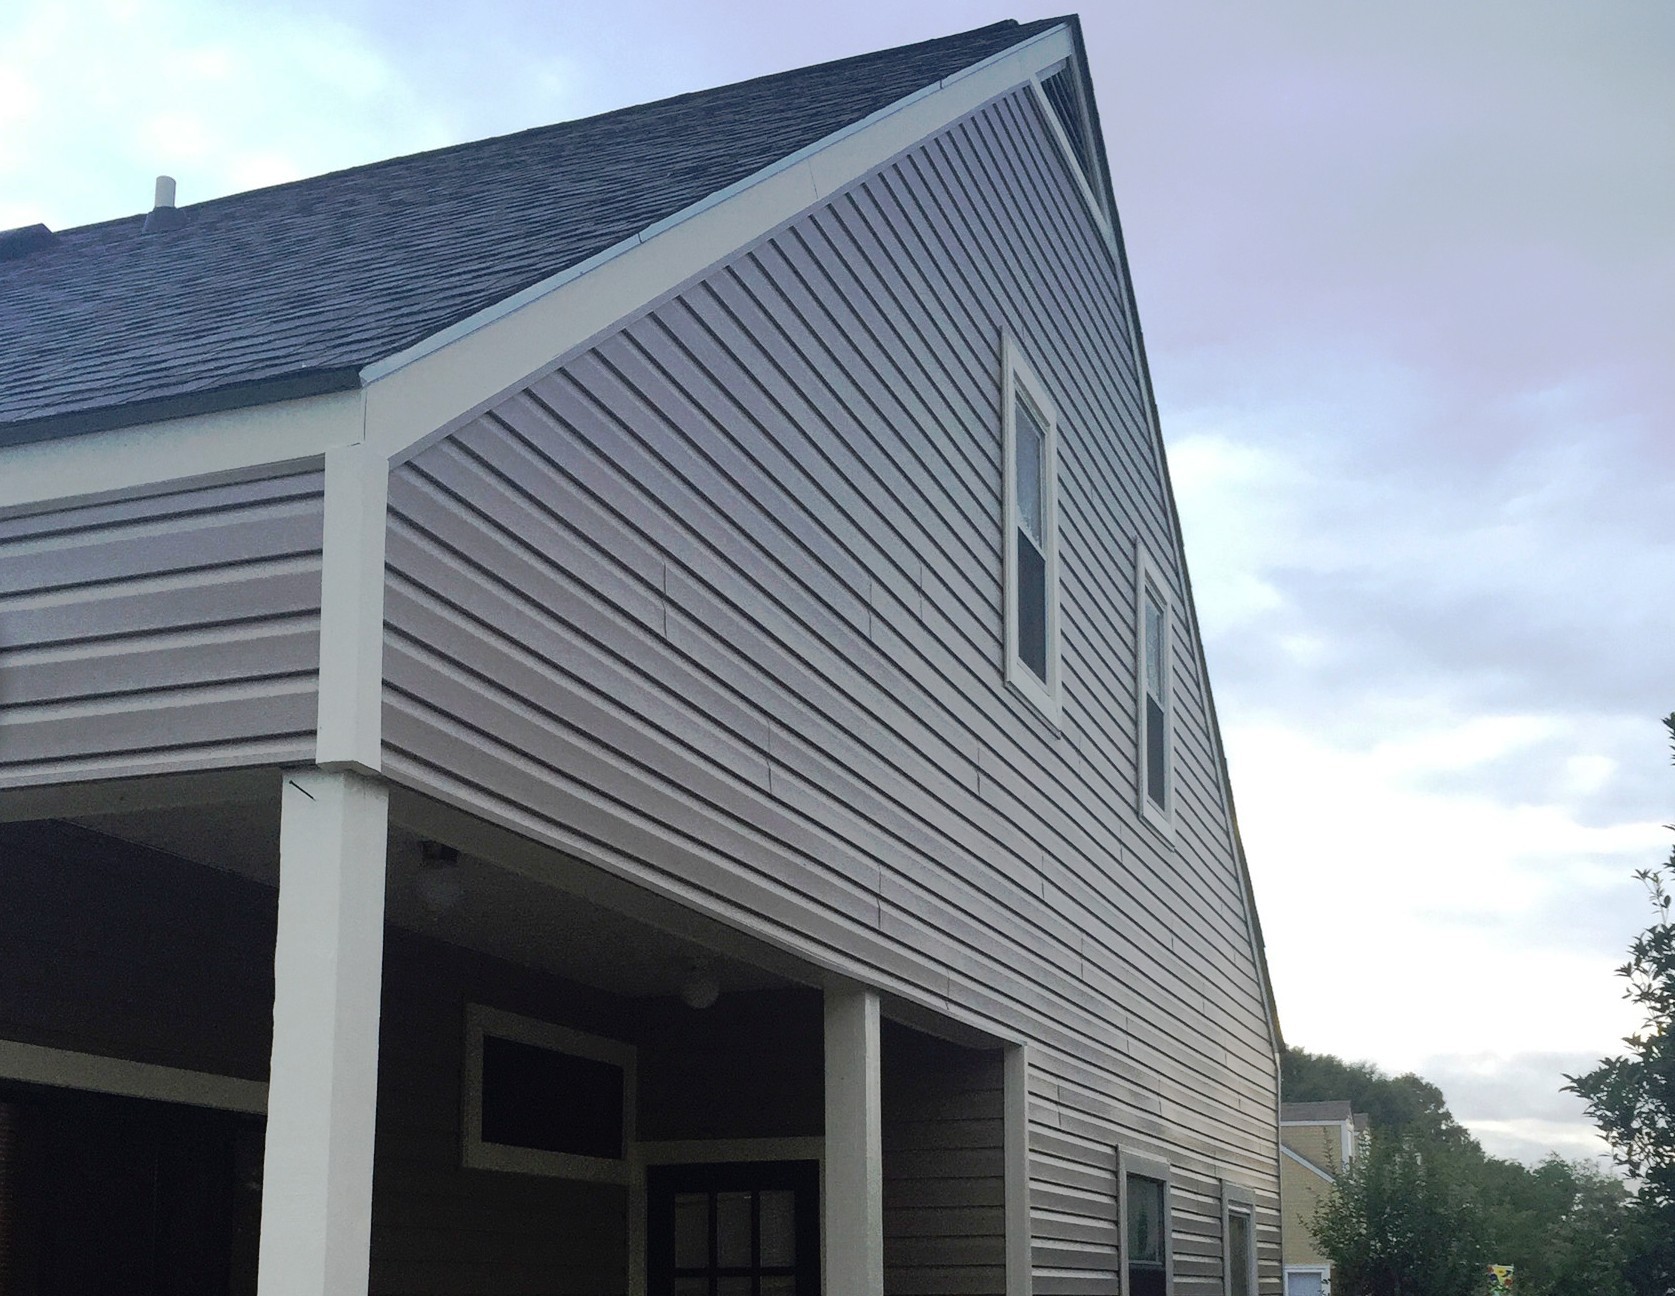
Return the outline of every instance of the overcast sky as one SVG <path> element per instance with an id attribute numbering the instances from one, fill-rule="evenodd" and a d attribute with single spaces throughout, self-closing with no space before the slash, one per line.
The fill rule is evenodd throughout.
<path id="1" fill-rule="evenodd" d="M 1082 16 L 1283 1023 L 1290 1043 L 1426 1075 L 1492 1151 L 1524 1157 L 1600 1151 L 1560 1076 L 1613 1049 L 1634 1023 L 1611 972 L 1648 913 L 1629 873 L 1665 855 L 1675 786 L 1657 718 L 1675 708 L 1675 6 L 1666 0 L 1408 0 L 1387 4 L 1325 0 L 1106 2 Z M 1058 5 L 851 0 L 830 7 L 719 3 L 348 0 L 221 4 L 198 0 L 0 0 L 0 228 L 42 221 L 59 228 L 146 210 L 156 173 L 176 175 L 183 202 L 1013 18 L 1049 16 Z"/>

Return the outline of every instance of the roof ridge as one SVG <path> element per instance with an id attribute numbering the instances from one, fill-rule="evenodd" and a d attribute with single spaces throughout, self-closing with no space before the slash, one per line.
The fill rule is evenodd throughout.
<path id="1" fill-rule="evenodd" d="M 851 64 L 887 58 L 911 50 L 947 44 L 967 38 L 1012 28 L 1033 33 L 1070 20 L 1066 18 L 1037 19 L 1026 24 L 1010 18 L 953 34 L 845 56 L 815 64 L 802 65 L 719 85 L 684 91 L 659 99 L 649 100 L 495 135 L 489 135 L 342 167 L 268 185 L 262 185 L 180 205 L 182 211 L 198 211 L 257 194 L 270 194 L 336 177 L 371 172 L 425 158 L 434 158 L 487 145 L 526 139 L 653 108 L 678 105 L 715 94 Z M 145 217 L 145 212 L 127 214 L 53 231 L 56 235 L 92 231 Z"/>

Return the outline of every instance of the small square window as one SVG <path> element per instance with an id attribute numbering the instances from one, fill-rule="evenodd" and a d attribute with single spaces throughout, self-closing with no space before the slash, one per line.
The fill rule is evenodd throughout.
<path id="1" fill-rule="evenodd" d="M 1005 633 L 1007 681 L 1056 722 L 1060 704 L 1058 630 L 1056 415 L 1051 401 L 1009 337 L 1003 340 Z"/>
<path id="2" fill-rule="evenodd" d="M 467 1009 L 462 1160 L 467 1167 L 616 1182 L 628 1180 L 627 1148 L 632 1138 L 635 1053 L 630 1045 L 473 1004 Z"/>

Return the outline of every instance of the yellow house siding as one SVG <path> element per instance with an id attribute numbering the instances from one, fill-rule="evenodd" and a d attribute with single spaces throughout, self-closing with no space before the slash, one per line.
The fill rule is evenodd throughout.
<path id="1" fill-rule="evenodd" d="M 1307 1226 L 1314 1214 L 1319 1201 L 1332 1187 L 1317 1174 L 1288 1157 L 1281 1156 L 1282 1227 L 1282 1262 L 1286 1265 L 1322 1265 L 1327 1263 L 1316 1246 Z M 1288 1136 L 1296 1131 L 1286 1130 L 1283 1135 Z M 1291 1146 L 1289 1139 L 1284 1139 L 1287 1146 Z"/>

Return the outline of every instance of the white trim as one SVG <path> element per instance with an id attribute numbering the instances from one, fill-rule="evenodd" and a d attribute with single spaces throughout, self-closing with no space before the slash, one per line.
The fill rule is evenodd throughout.
<path id="1" fill-rule="evenodd" d="M 258 1296 L 289 1296 L 300 1291 L 342 1296 L 366 1290 L 369 1259 L 388 830 L 387 791 L 381 782 L 352 773 L 306 769 L 287 774 L 282 784 L 273 1020 L 258 1267 Z"/>
<path id="2" fill-rule="evenodd" d="M 1236 1214 L 1244 1216 L 1248 1223 L 1249 1252 L 1246 1259 L 1247 1292 L 1252 1296 L 1259 1294 L 1259 1269 L 1257 1261 L 1255 1193 L 1250 1189 L 1223 1179 L 1220 1181 L 1223 1272 L 1223 1290 L 1228 1296 L 1232 1296 L 1233 1258 L 1231 1252 L 1231 1217 Z"/>
<path id="3" fill-rule="evenodd" d="M 1329 1184 L 1335 1184 L 1336 1180 L 1332 1175 L 1287 1146 L 1281 1144 L 1280 1151 L 1282 1155 L 1289 1158 L 1313 1173 Z"/>
<path id="4" fill-rule="evenodd" d="M 266 1082 L 0 1039 L 0 1079 L 260 1115 L 266 1112 L 268 1087 Z"/>
<path id="5" fill-rule="evenodd" d="M 1323 1296 L 1330 1296 L 1332 1286 L 1330 1266 L 1314 1265 L 1283 1265 L 1282 1270 L 1282 1295 L 1287 1296 L 1290 1288 L 1289 1277 L 1293 1274 L 1312 1274 L 1320 1276 L 1322 1280 L 1321 1290 Z"/>
<path id="6" fill-rule="evenodd" d="M 1068 26 L 1057 25 L 775 163 L 604 252 L 362 371 L 367 397 L 366 440 L 394 463 L 403 462 L 509 391 L 515 390 L 636 310 L 670 292 L 998 96 L 1031 81 L 1038 70 L 1068 56 L 1074 49 Z"/>
<path id="7" fill-rule="evenodd" d="M 1120 1283 L 1121 1296 L 1130 1296 L 1128 1241 L 1128 1181 L 1131 1176 L 1159 1182 L 1163 1185 L 1162 1196 L 1164 1217 L 1162 1223 L 1163 1262 L 1166 1292 L 1174 1292 L 1172 1170 L 1168 1162 L 1134 1152 L 1118 1146 L 1118 1220 Z"/>
<path id="8" fill-rule="evenodd" d="M 332 449 L 326 453 L 316 751 L 316 764 L 327 769 L 353 769 L 376 775 L 381 768 L 381 736 L 385 569 L 389 467 L 387 461 L 361 445 Z"/>
<path id="9" fill-rule="evenodd" d="M 463 1167 L 600 1182 L 628 1184 L 632 1177 L 631 1159 L 634 1143 L 636 1095 L 636 1049 L 630 1044 L 478 1004 L 466 1005 L 461 1152 Z M 623 1156 L 621 1160 L 484 1142 L 482 1138 L 482 1106 L 483 1038 L 487 1034 L 617 1066 L 623 1071 Z"/>
<path id="10" fill-rule="evenodd" d="M 1116 256 L 1117 240 L 1104 204 L 1093 185 L 1104 178 L 1103 160 L 1097 156 L 1097 147 L 1091 131 L 1091 117 L 1083 90 L 1083 77 L 1079 63 L 1073 56 L 1058 64 L 1041 69 L 1031 82 L 1037 104 L 1043 111 L 1049 128 L 1073 179 L 1077 184 L 1084 203 L 1108 252 Z M 1058 72 L 1062 66 L 1071 68 L 1076 89 L 1077 107 L 1082 116 L 1082 125 L 1090 162 L 1097 172 L 1092 178 L 1085 173 L 1064 127 L 1046 94 L 1042 83 Z"/>
<path id="11" fill-rule="evenodd" d="M 35 511 L 67 502 L 94 503 L 160 486 L 207 485 L 264 474 L 277 468 L 310 464 L 334 447 L 359 442 L 363 429 L 363 393 L 353 390 L 16 445 L 0 447 L 0 515 Z"/>
<path id="12" fill-rule="evenodd" d="M 824 1063 L 826 1156 L 822 1175 L 823 1291 L 851 1296 L 883 1296 L 883 1189 L 881 1134 L 880 1001 L 877 991 L 855 985 L 831 985 L 824 990 Z"/>
<path id="13" fill-rule="evenodd" d="M 1030 702 L 1056 727 L 1062 707 L 1062 682 L 1060 664 L 1059 535 L 1057 447 L 1057 418 L 1055 405 L 1010 334 L 1002 334 L 1002 401 L 1004 618 L 1005 681 Z M 1046 678 L 1043 682 L 1019 655 L 1017 542 L 1016 415 L 1019 400 L 1026 400 L 1041 418 L 1045 435 L 1042 460 L 1042 525 L 1045 566 Z"/>
<path id="14" fill-rule="evenodd" d="M 1173 836 L 1175 815 L 1175 722 L 1173 656 L 1175 602 L 1172 590 L 1141 540 L 1137 539 L 1135 570 L 1136 645 L 1135 672 L 1137 759 L 1137 807 L 1142 819 L 1167 836 Z M 1147 699 L 1146 677 L 1150 663 L 1146 639 L 1147 592 L 1154 596 L 1162 611 L 1162 635 L 1160 673 L 1164 695 L 1160 702 L 1164 720 L 1164 795 L 1162 808 L 1152 799 L 1149 778 Z"/>
<path id="15" fill-rule="evenodd" d="M 1005 1047 L 1003 1058 L 1004 1232 L 1005 1239 L 1005 1296 L 1030 1296 L 1033 1283 L 1028 1114 L 1030 1061 L 1028 1044 Z"/>

